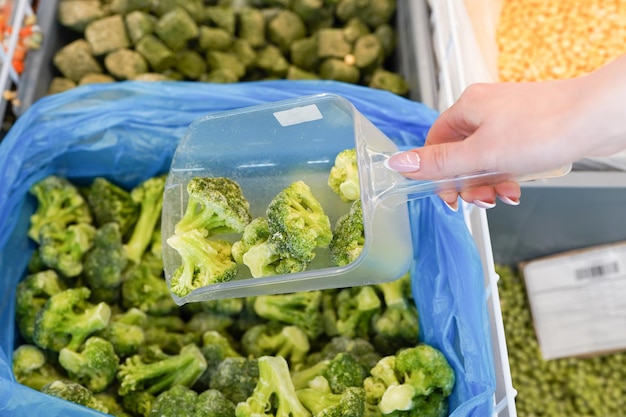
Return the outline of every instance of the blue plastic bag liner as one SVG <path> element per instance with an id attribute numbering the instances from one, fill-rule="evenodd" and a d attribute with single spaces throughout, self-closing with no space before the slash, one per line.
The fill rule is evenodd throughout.
<path id="1" fill-rule="evenodd" d="M 380 90 L 330 81 L 277 81 L 219 84 L 184 82 L 127 82 L 87 85 L 41 99 L 19 118 L 0 145 L 0 280 L 2 287 L 0 294 L 0 416 L 23 417 L 37 415 L 72 417 L 102 414 L 46 395 L 16 383 L 11 370 L 11 358 L 18 336 L 14 319 L 16 285 L 24 276 L 34 245 L 27 236 L 29 219 L 35 208 L 35 199 L 27 193 L 35 182 L 51 174 L 64 176 L 78 183 L 89 183 L 95 176 L 103 176 L 123 186 L 131 187 L 152 176 L 167 172 L 176 146 L 191 122 L 206 114 L 307 95 L 331 93 L 345 97 L 366 117 L 403 149 L 424 145 L 425 135 L 438 114 L 424 105 Z M 409 202 L 409 206 L 414 244 L 413 288 L 420 319 L 422 340 L 442 350 L 455 369 L 457 380 L 450 402 L 452 416 L 486 417 L 492 414 L 495 375 L 481 261 L 462 214 L 448 211 L 440 199 L 433 197 Z"/>

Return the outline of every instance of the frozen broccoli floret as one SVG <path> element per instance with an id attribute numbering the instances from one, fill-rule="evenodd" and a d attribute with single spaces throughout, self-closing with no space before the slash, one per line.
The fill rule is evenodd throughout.
<path id="1" fill-rule="evenodd" d="M 122 241 L 122 236 L 118 223 L 111 222 L 103 225 L 96 231 L 93 246 L 86 254 L 84 260 L 84 274 L 85 282 L 89 285 L 91 289 L 104 288 L 117 288 L 122 282 L 123 272 L 128 263 L 127 254 Z"/>
<path id="2" fill-rule="evenodd" d="M 259 368 L 259 380 L 251 396 L 246 400 L 237 404 L 236 411 L 236 417 L 243 417 L 265 416 L 284 417 L 295 416 L 304 417 L 310 417 L 311 413 L 304 407 L 298 398 L 296 391 L 290 377 L 290 372 L 289 367 L 285 359 L 279 356 L 263 356 L 257 359 Z"/>
<path id="3" fill-rule="evenodd" d="M 145 336 L 144 327 L 146 326 L 148 317 L 144 312 L 136 308 L 130 308 L 124 312 L 113 315 L 110 320 L 109 325 L 102 331 L 98 335 L 107 340 L 112 344 L 116 353 L 119 357 L 126 357 L 138 353 L 140 348 L 145 344 Z"/>
<path id="4" fill-rule="evenodd" d="M 297 391 L 297 395 L 302 404 L 311 412 L 314 417 L 365 417 L 365 393 L 363 388 L 359 387 L 350 387 L 340 393 L 336 393 L 310 388 L 301 389 Z"/>
<path id="5" fill-rule="evenodd" d="M 164 188 L 166 176 L 158 176 L 147 179 L 132 189 L 130 194 L 132 199 L 139 207 L 139 214 L 133 230 L 129 239 L 125 245 L 128 259 L 136 264 L 139 264 L 144 253 L 151 242 L 154 230 L 158 228 L 160 222 Z"/>
<path id="6" fill-rule="evenodd" d="M 328 180 L 328 184 L 333 191 L 344 201 L 348 202 L 360 199 L 360 188 L 356 148 L 350 148 L 342 151 L 337 154 L 333 165 L 330 170 Z"/>
<path id="7" fill-rule="evenodd" d="M 338 336 L 332 338 L 329 342 L 324 345 L 321 350 L 321 359 L 331 359 L 340 353 L 346 352 L 351 354 L 365 369 L 371 369 L 381 358 L 380 354 L 376 351 L 374 346 L 366 339 L 360 338 L 353 338 L 342 336 Z"/>
<path id="8" fill-rule="evenodd" d="M 268 323 L 256 325 L 246 331 L 241 338 L 241 344 L 243 351 L 247 354 L 257 358 L 263 356 L 281 356 L 285 358 L 291 367 L 293 367 L 304 362 L 310 349 L 310 343 L 307 335 L 303 330 L 296 326 L 290 325 L 283 325 L 276 322 L 268 322 Z"/>
<path id="9" fill-rule="evenodd" d="M 66 277 L 76 277 L 83 272 L 83 258 L 92 245 L 96 231 L 94 227 L 88 223 L 83 223 L 73 224 L 63 227 L 57 223 L 50 223 L 42 226 L 39 235 L 40 244 L 38 249 L 41 260 L 46 266 L 55 270 Z"/>
<path id="10" fill-rule="evenodd" d="M 335 302 L 337 310 L 337 328 L 339 335 L 344 336 L 351 337 L 369 338 L 370 324 L 372 317 L 380 311 L 382 303 L 380 298 L 372 286 L 357 287 L 344 289 L 337 294 Z"/>
<path id="11" fill-rule="evenodd" d="M 228 337 L 216 330 L 207 330 L 202 336 L 202 345 L 201 350 L 207 362 L 207 367 L 205 371 L 195 384 L 193 388 L 198 391 L 204 391 L 210 387 L 210 381 L 213 375 L 216 371 L 220 363 L 227 357 L 241 357 L 240 353 L 234 348 L 232 342 Z"/>
<path id="12" fill-rule="evenodd" d="M 257 359 L 242 357 L 226 357 L 217 367 L 210 380 L 210 388 L 220 391 L 227 398 L 235 404 L 245 401 L 252 393 L 257 384 L 259 377 L 259 368 Z"/>
<path id="13" fill-rule="evenodd" d="M 379 409 L 383 414 L 400 413 L 399 415 L 411 415 L 420 404 L 429 403 L 428 396 L 433 395 L 438 396 L 433 401 L 436 410 L 441 406 L 441 397 L 447 398 L 451 394 L 455 381 L 455 374 L 442 352 L 427 344 L 420 344 L 413 347 L 400 350 L 397 354 L 384 357 L 370 370 L 370 376 L 365 379 L 364 386 L 368 400 L 372 404 L 377 404 Z"/>
<path id="14" fill-rule="evenodd" d="M 362 204 L 361 200 L 355 200 L 352 204 L 349 212 L 339 218 L 336 223 L 334 228 L 333 235 L 329 248 L 332 263 L 337 266 L 345 266 L 356 260 L 362 253 L 365 242 L 364 226 L 363 219 Z"/>
<path id="15" fill-rule="evenodd" d="M 187 185 L 187 191 L 189 198 L 188 203 L 182 218 L 175 226 L 175 233 L 179 234 L 193 230 L 205 230 L 209 236 L 224 233 L 242 233 L 245 227 L 251 220 L 251 216 L 249 212 L 250 205 L 241 188 L 235 181 L 224 177 L 196 177 L 191 179 Z"/>
<path id="16" fill-rule="evenodd" d="M 98 393 L 94 393 L 94 397 L 102 404 L 108 409 L 108 414 L 115 417 L 132 417 L 131 413 L 124 409 L 121 398 L 114 391 L 109 390 L 104 392 Z"/>
<path id="17" fill-rule="evenodd" d="M 87 339 L 82 347 L 79 351 L 75 351 L 65 348 L 60 350 L 58 359 L 60 364 L 68 373 L 71 380 L 78 382 L 86 387 L 95 393 L 104 391 L 114 380 L 117 370 L 119 360 L 111 343 L 104 339 L 96 336 L 92 336 Z"/>
<path id="18" fill-rule="evenodd" d="M 152 409 L 155 400 L 155 396 L 145 391 L 133 391 L 119 396 L 124 410 L 128 411 L 133 416 L 148 417 Z"/>
<path id="19" fill-rule="evenodd" d="M 314 340 L 322 334 L 324 328 L 322 318 L 320 305 L 321 301 L 321 291 L 309 291 L 288 294 L 268 295 L 263 295 L 257 296 L 254 300 L 254 310 L 257 315 L 271 321 L 275 321 L 296 326 L 300 328 L 306 333 L 310 340 Z"/>
<path id="20" fill-rule="evenodd" d="M 318 362 L 308 367 L 301 367 L 292 373 L 292 380 L 296 389 L 301 389 L 309 387 L 315 384 L 318 378 L 323 378 L 324 384 L 331 391 L 336 394 L 344 391 L 349 387 L 361 387 L 365 378 L 368 376 L 369 369 L 365 368 L 354 355 L 348 352 L 339 352 L 331 359 L 323 358 Z"/>
<path id="21" fill-rule="evenodd" d="M 169 329 L 167 327 L 160 325 L 156 318 L 151 318 L 148 323 L 144 331 L 146 344 L 158 346 L 163 352 L 170 354 L 174 354 L 180 351 L 181 348 L 191 343 L 196 343 L 198 340 L 198 335 L 184 332 L 184 323 L 182 323 L 181 331 Z M 165 316 L 162 318 L 166 318 L 169 316 Z M 179 316 L 172 316 L 177 318 Z"/>
<path id="22" fill-rule="evenodd" d="M 36 317 L 38 313 L 50 297 L 61 292 L 67 288 L 56 272 L 52 270 L 45 270 L 33 274 L 27 275 L 22 281 L 18 283 L 16 293 L 16 321 L 22 337 L 29 343 L 33 342 Z"/>
<path id="23" fill-rule="evenodd" d="M 277 244 L 269 241 L 269 237 L 270 233 L 267 218 L 259 217 L 252 220 L 244 229 L 241 239 L 233 244 L 232 251 L 232 255 L 236 262 L 245 264 L 250 270 L 252 277 L 260 277 L 299 272 L 305 270 L 309 263 L 309 261 L 297 259 L 288 253 L 280 251 Z"/>
<path id="24" fill-rule="evenodd" d="M 314 258 L 316 249 L 328 247 L 332 238 L 332 232 L 329 218 L 325 213 L 323 207 L 315 197 L 307 184 L 302 181 L 296 181 L 277 194 L 268 205 L 266 212 L 270 233 L 269 241 L 277 245 L 279 252 L 288 254 L 295 259 L 309 262 Z"/>
<path id="25" fill-rule="evenodd" d="M 231 251 L 231 243 L 224 240 L 210 240 L 206 238 L 206 232 L 199 229 L 194 229 L 182 234 L 176 234 L 169 237 L 166 242 L 182 257 L 182 263 L 173 273 L 170 283 L 172 292 L 182 297 L 190 293 L 195 289 L 221 282 L 231 281 L 237 274 L 237 263 L 232 260 Z"/>
<path id="26" fill-rule="evenodd" d="M 119 366 L 117 376 L 120 383 L 119 394 L 124 395 L 136 391 L 144 391 L 152 395 L 156 395 L 176 385 L 183 385 L 190 388 L 205 370 L 207 365 L 204 357 L 198 346 L 194 344 L 189 344 L 181 349 L 179 353 L 174 355 L 167 355 L 162 353 L 158 359 L 149 361 L 139 353 L 128 358 Z"/>
<path id="27" fill-rule="evenodd" d="M 374 286 L 382 292 L 384 304 L 382 311 L 373 318 L 372 325 L 373 333 L 372 340 L 378 351 L 386 355 L 392 354 L 398 351 L 402 347 L 407 346 L 411 346 L 417 343 L 419 331 L 419 323 L 418 312 L 414 302 L 410 298 L 410 272 L 396 280 Z"/>
<path id="28" fill-rule="evenodd" d="M 108 324 L 111 314 L 111 309 L 106 303 L 92 304 L 87 301 L 91 292 L 87 287 L 70 288 L 51 296 L 37 314 L 34 329 L 34 341 L 39 347 L 59 352 L 63 347 L 72 350 L 77 350 L 90 335 L 105 328 Z"/>
<path id="29" fill-rule="evenodd" d="M 62 379 L 62 376 L 53 364 L 47 360 L 46 353 L 36 346 L 28 344 L 22 344 L 13 351 L 12 360 L 12 367 L 14 376 L 19 383 L 39 391 L 46 385 L 57 380 Z"/>
<path id="30" fill-rule="evenodd" d="M 178 307 L 170 295 L 165 279 L 161 276 L 156 274 L 149 264 L 143 262 L 129 268 L 124 275 L 124 279 L 121 285 L 122 306 L 127 309 L 134 307 L 146 313 L 154 315 L 168 315 Z"/>
<path id="31" fill-rule="evenodd" d="M 148 417 L 176 417 L 180 416 L 193 417 L 233 417 L 235 414 L 235 405 L 229 400 L 219 391 L 210 389 L 200 393 L 200 394 L 184 386 L 178 385 L 158 395 L 153 404 L 152 409 Z"/>
<path id="32" fill-rule="evenodd" d="M 76 187 L 66 179 L 58 176 L 49 176 L 36 183 L 30 188 L 30 192 L 37 200 L 37 207 L 35 212 L 30 218 L 30 225 L 28 233 L 29 237 L 39 244 L 40 240 L 40 232 L 41 228 L 44 224 L 55 223 L 61 231 L 71 224 L 87 223 L 88 224 L 92 223 L 92 216 L 87 203 Z"/>
<path id="33" fill-rule="evenodd" d="M 51 395 L 105 413 L 109 412 L 108 408 L 94 396 L 94 393 L 84 386 L 76 382 L 65 380 L 57 380 L 43 387 L 41 391 L 45 394 Z"/>

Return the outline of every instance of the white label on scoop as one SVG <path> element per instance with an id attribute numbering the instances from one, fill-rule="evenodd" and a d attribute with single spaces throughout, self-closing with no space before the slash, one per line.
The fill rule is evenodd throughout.
<path id="1" fill-rule="evenodd" d="M 305 106 L 292 108 L 292 109 L 277 112 L 273 113 L 275 117 L 283 127 L 321 119 L 323 118 L 323 116 L 316 105 L 312 104 Z"/>

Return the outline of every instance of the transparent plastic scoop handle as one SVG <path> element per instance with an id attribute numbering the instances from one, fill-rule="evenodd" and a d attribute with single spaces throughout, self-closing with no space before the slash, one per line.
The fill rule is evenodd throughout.
<path id="1" fill-rule="evenodd" d="M 381 152 L 368 147 L 366 151 L 369 161 L 370 180 L 372 185 L 372 200 L 380 201 L 394 195 L 402 195 L 406 197 L 402 199 L 406 201 L 431 196 L 438 193 L 453 191 L 459 192 L 463 190 L 478 186 L 493 185 L 505 181 L 523 182 L 564 176 L 571 171 L 571 164 L 565 165 L 555 169 L 521 176 L 517 176 L 501 172 L 482 172 L 439 180 L 420 180 L 410 179 L 388 167 L 386 162 L 395 152 Z"/>

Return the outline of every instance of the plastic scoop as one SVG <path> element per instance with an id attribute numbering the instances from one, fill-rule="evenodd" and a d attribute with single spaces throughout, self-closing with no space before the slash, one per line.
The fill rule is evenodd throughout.
<path id="1" fill-rule="evenodd" d="M 173 158 L 165 189 L 162 221 L 164 269 L 168 286 L 174 272 L 181 262 L 179 254 L 166 243 L 185 210 L 187 199 L 186 185 L 192 177 L 226 177 L 238 182 L 250 204 L 250 212 L 253 217 L 263 216 L 270 201 L 282 190 L 295 181 L 302 180 L 308 185 L 323 207 L 333 227 L 339 217 L 348 212 L 351 203 L 342 202 L 327 184 L 329 173 L 337 154 L 345 149 L 356 148 L 364 224 L 365 244 L 361 255 L 349 265 L 338 267 L 332 265 L 328 251 L 319 250 L 306 271 L 253 279 L 246 265 L 239 265 L 237 276 L 233 280 L 198 288 L 184 297 L 172 294 L 178 304 L 200 301 L 373 284 L 397 279 L 408 271 L 413 258 L 413 249 L 407 201 L 434 195 L 440 191 L 494 183 L 510 177 L 501 173 L 481 173 L 442 181 L 421 181 L 411 180 L 385 166 L 386 158 L 399 151 L 396 144 L 364 117 L 348 100 L 334 94 L 320 94 L 207 115 L 192 123 L 179 144 Z M 515 179 L 519 181 L 565 175 L 571 167 L 564 167 L 558 170 Z M 235 242 L 240 235 L 219 236 Z"/>

